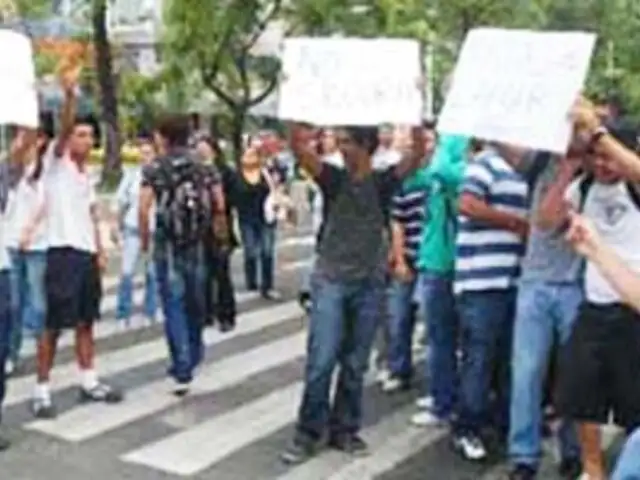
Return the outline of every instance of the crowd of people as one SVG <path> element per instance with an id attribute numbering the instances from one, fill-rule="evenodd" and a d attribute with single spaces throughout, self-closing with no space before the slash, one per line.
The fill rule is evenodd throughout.
<path id="1" fill-rule="evenodd" d="M 383 356 L 382 389 L 390 394 L 423 385 L 411 422 L 415 427 L 450 428 L 454 448 L 469 462 L 484 461 L 495 447 L 506 446 L 511 480 L 535 479 L 542 459 L 542 436 L 549 423 L 559 439 L 560 474 L 569 479 L 602 480 L 607 477 L 601 451 L 600 428 L 612 419 L 630 434 L 612 479 L 640 479 L 640 406 L 640 249 L 640 162 L 635 131 L 609 118 L 582 98 L 573 109 L 574 137 L 565 155 L 531 151 L 513 145 L 438 133 L 429 123 L 399 135 L 396 127 L 325 127 L 291 124 L 288 144 L 276 136 L 249 142 L 236 169 L 226 162 L 217 142 L 207 135 L 193 135 L 187 119 L 174 115 L 159 120 L 153 136 L 139 140 L 141 166 L 126 173 L 116 194 L 117 226 L 112 235 L 123 253 L 116 317 L 126 325 L 133 313 L 132 295 L 137 264 L 143 262 L 146 287 L 143 312 L 154 323 L 161 306 L 175 395 L 186 395 L 204 355 L 203 328 L 215 322 L 224 333 L 235 328 L 236 306 L 229 261 L 233 250 L 242 244 L 246 288 L 271 301 L 281 297 L 274 287 L 275 239 L 278 221 L 295 221 L 295 208 L 285 190 L 293 168 L 301 168 L 309 178 L 316 241 L 313 268 L 303 279 L 299 303 L 310 315 L 304 387 L 294 437 L 281 459 L 290 465 L 304 462 L 326 444 L 354 456 L 368 453 L 366 440 L 359 435 L 362 420 L 364 379 L 375 342 Z M 94 364 L 93 323 L 100 317 L 101 275 L 108 261 L 100 233 L 97 199 L 86 168 L 94 136 L 92 125 L 76 117 L 74 93 L 80 70 L 70 67 L 61 71 L 65 97 L 59 132 L 55 139 L 35 130 L 18 128 L 8 159 L 0 165 L 0 365 L 0 401 L 9 375 L 19 360 L 21 337 L 25 331 L 37 341 L 37 373 L 32 404 L 33 415 L 46 420 L 56 415 L 49 384 L 60 332 L 74 329 L 81 402 L 120 403 L 124 393 L 100 380 Z M 411 353 L 419 321 L 425 324 L 428 359 L 420 373 Z M 337 385 L 331 399 L 332 377 L 338 367 Z"/>

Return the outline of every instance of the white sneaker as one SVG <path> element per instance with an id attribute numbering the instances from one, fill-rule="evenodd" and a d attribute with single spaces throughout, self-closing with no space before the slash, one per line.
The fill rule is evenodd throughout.
<path id="1" fill-rule="evenodd" d="M 383 384 L 388 381 L 390 377 L 390 372 L 385 369 L 381 369 L 377 372 L 376 377 L 376 382 L 379 384 Z"/>
<path id="2" fill-rule="evenodd" d="M 393 393 L 407 388 L 407 382 L 397 377 L 389 376 L 382 384 L 381 388 L 383 392 L 388 393 Z"/>
<path id="3" fill-rule="evenodd" d="M 15 372 L 16 366 L 13 360 L 7 360 L 5 364 L 5 374 L 6 376 L 10 376 L 14 374 Z"/>
<path id="4" fill-rule="evenodd" d="M 453 441 L 455 449 L 468 461 L 483 461 L 487 456 L 487 452 L 483 442 L 479 437 L 468 435 L 455 437 Z"/>
<path id="5" fill-rule="evenodd" d="M 424 410 L 419 412 L 411 417 L 411 424 L 417 427 L 445 427 L 447 424 L 446 420 L 442 418 L 437 416 L 428 410 Z"/>
<path id="6" fill-rule="evenodd" d="M 418 398 L 416 401 L 416 407 L 423 410 L 432 410 L 434 407 L 435 401 L 434 403 L 434 398 L 431 396 L 423 396 L 425 397 Z"/>
<path id="7" fill-rule="evenodd" d="M 172 393 L 177 396 L 180 397 L 186 396 L 189 392 L 191 387 L 191 382 L 186 383 L 182 383 L 175 381 L 174 382 L 172 390 Z"/>

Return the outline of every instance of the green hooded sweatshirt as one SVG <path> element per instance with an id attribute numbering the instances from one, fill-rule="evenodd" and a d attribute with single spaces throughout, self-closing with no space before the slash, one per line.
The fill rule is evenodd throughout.
<path id="1" fill-rule="evenodd" d="M 419 270 L 427 270 L 445 274 L 454 272 L 457 211 L 457 205 L 459 192 L 468 158 L 469 138 L 455 135 L 442 135 L 439 140 L 431 162 L 426 166 L 418 170 L 411 176 L 405 180 L 404 187 L 409 191 L 418 189 L 426 191 L 426 222 L 423 228 L 421 242 L 418 254 L 417 266 Z"/>

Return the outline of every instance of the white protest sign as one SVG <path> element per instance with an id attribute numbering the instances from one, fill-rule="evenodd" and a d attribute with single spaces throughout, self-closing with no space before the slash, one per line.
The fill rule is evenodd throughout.
<path id="1" fill-rule="evenodd" d="M 486 140 L 498 141 L 531 148 L 561 153 L 565 152 L 571 136 L 571 127 L 568 114 L 584 84 L 596 38 L 594 34 L 579 32 L 540 32 L 483 28 L 470 31 L 465 41 L 455 69 L 451 86 L 438 122 L 438 130 L 443 133 L 467 135 Z"/>
<path id="2" fill-rule="evenodd" d="M 19 33 L 8 30 L 0 30 L 0 124 L 11 124 L 35 128 L 38 124 L 38 102 L 35 71 L 32 47 L 29 38 Z"/>
<path id="3" fill-rule="evenodd" d="M 385 123 L 418 125 L 421 121 L 423 108 L 421 77 L 420 51 L 418 43 L 412 40 L 394 39 L 293 38 L 285 40 L 283 56 L 283 81 L 281 85 L 278 114 L 281 119 L 313 123 L 317 125 L 343 126 L 348 125 L 377 125 Z"/>

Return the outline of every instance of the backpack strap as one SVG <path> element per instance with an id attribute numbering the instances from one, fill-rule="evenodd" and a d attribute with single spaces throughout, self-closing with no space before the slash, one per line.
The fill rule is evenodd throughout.
<path id="1" fill-rule="evenodd" d="M 593 174 L 585 174 L 580 179 L 578 188 L 579 194 L 579 198 L 578 213 L 582 213 L 586 204 L 587 197 L 590 190 L 595 180 Z"/>
<path id="2" fill-rule="evenodd" d="M 626 185 L 628 192 L 629 195 L 633 203 L 640 212 L 640 187 L 636 184 L 632 182 L 627 182 Z"/>

